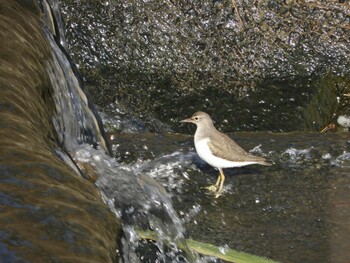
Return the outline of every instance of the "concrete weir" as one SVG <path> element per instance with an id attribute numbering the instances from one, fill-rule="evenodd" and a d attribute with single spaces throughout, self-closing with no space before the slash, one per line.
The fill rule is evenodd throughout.
<path id="1" fill-rule="evenodd" d="M 44 24 L 42 10 L 37 1 L 0 0 L 0 153 L 0 262 L 116 262 L 117 236 L 120 230 L 120 224 L 104 203 L 96 186 L 82 177 L 73 165 L 68 165 L 64 156 L 68 157 L 64 150 L 72 146 L 61 145 L 68 141 L 59 140 L 66 135 L 57 134 L 57 126 L 64 130 L 57 116 L 66 114 L 63 107 L 61 112 L 57 112 L 57 98 L 53 97 L 52 77 L 55 67 L 51 67 L 49 72 L 48 67 L 56 59 L 51 46 L 44 31 L 50 29 Z"/>

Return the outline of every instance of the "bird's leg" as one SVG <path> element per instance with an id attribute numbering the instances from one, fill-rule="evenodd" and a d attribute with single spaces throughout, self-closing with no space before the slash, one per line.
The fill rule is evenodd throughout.
<path id="1" fill-rule="evenodd" d="M 218 188 L 220 184 L 221 178 L 221 171 L 218 176 L 217 180 L 215 184 L 216 188 Z"/>
<path id="2" fill-rule="evenodd" d="M 217 192 L 218 188 L 220 184 L 221 178 L 221 171 L 220 174 L 218 176 L 216 183 L 213 185 L 212 185 L 205 187 L 207 189 L 212 192 Z"/>
<path id="3" fill-rule="evenodd" d="M 225 176 L 222 169 L 219 168 L 220 174 L 219 176 L 220 180 L 218 178 L 217 184 L 219 181 L 219 184 L 215 187 L 218 187 L 216 193 L 215 197 L 218 198 L 221 194 L 223 190 L 223 185 L 225 178 Z"/>

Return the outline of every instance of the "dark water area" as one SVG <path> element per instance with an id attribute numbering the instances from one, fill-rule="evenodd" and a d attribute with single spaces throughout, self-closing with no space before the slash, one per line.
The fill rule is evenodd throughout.
<path id="1" fill-rule="evenodd" d="M 346 262 L 349 257 L 350 245 L 348 238 L 350 231 L 349 217 L 350 213 L 349 193 L 350 189 L 350 135 L 346 133 L 329 134 L 311 133 L 236 133 L 231 135 L 242 147 L 273 162 L 272 167 L 252 166 L 226 170 L 225 193 L 217 199 L 207 193 L 205 187 L 215 182 L 218 171 L 201 161 L 194 151 L 192 137 L 176 134 L 155 135 L 149 134 L 128 135 L 118 134 L 113 142 L 117 156 L 125 156 L 121 161 L 128 163 L 137 170 L 142 171 L 163 184 L 172 197 L 175 209 L 184 221 L 189 237 L 220 246 L 223 250 L 228 247 L 258 255 L 265 256 L 281 262 Z"/>

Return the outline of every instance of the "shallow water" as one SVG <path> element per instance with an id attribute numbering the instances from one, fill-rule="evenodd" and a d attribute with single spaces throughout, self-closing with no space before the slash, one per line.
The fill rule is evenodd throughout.
<path id="1" fill-rule="evenodd" d="M 237 133 L 231 136 L 244 148 L 258 155 L 262 155 L 275 164 L 271 167 L 251 166 L 234 169 L 226 169 L 225 193 L 217 199 L 207 193 L 204 187 L 215 182 L 217 171 L 200 160 L 194 151 L 192 137 L 178 134 L 161 135 L 147 134 L 142 135 L 118 134 L 113 142 L 117 146 L 118 158 L 129 163 L 135 169 L 151 176 L 163 184 L 172 197 L 175 209 L 185 222 L 189 237 L 197 240 L 212 243 L 223 248 L 228 247 L 247 252 L 268 257 L 281 262 L 345 262 L 350 254 L 348 237 L 350 233 L 350 225 L 348 220 L 350 213 L 350 204 L 348 200 L 350 188 L 350 133 L 327 134 L 294 132 L 282 134 L 270 133 Z"/>

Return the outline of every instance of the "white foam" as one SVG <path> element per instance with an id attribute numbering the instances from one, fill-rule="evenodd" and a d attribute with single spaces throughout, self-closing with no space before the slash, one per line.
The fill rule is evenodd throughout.
<path id="1" fill-rule="evenodd" d="M 349 128 L 350 126 L 350 117 L 345 115 L 340 115 L 337 120 L 338 124 L 344 127 L 345 127 Z"/>
<path id="2" fill-rule="evenodd" d="M 310 149 L 302 149 L 290 148 L 288 149 L 282 153 L 282 156 L 287 155 L 289 156 L 291 161 L 297 161 L 301 159 L 309 159 L 311 158 L 310 153 L 311 148 L 312 150 L 312 146 Z"/>

